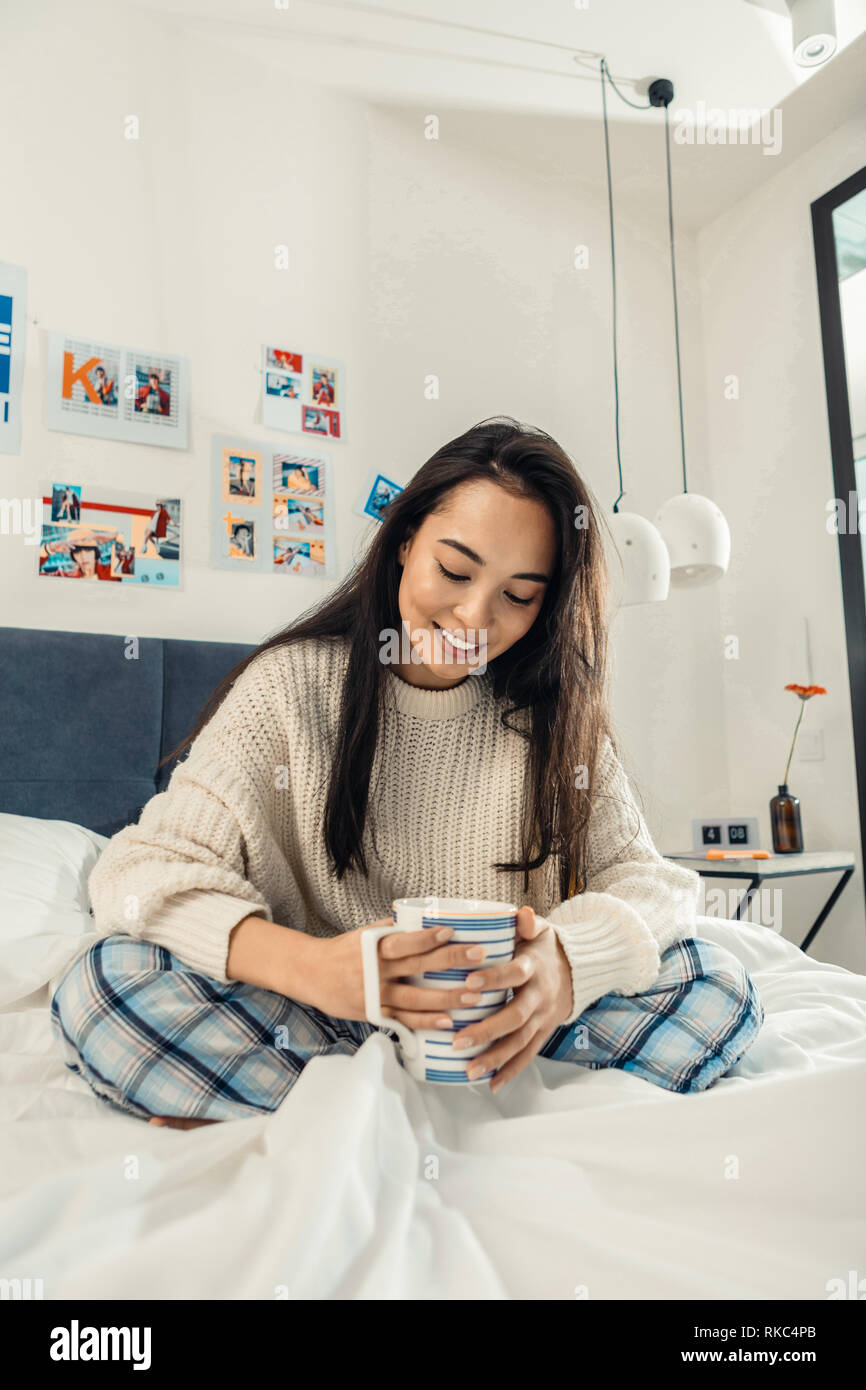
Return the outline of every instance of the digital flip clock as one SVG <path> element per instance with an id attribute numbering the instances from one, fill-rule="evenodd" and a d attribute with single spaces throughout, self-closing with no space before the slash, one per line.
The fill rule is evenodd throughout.
<path id="1" fill-rule="evenodd" d="M 757 818 L 740 817 L 692 819 L 693 849 L 698 850 L 720 849 L 727 850 L 753 850 L 759 848 L 759 823 Z"/>

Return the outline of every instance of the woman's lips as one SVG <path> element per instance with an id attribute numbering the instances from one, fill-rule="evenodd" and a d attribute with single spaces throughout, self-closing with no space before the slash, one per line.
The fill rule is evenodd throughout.
<path id="1" fill-rule="evenodd" d="M 471 647 L 458 646 L 453 643 L 448 637 L 445 629 L 434 620 L 433 621 L 434 629 L 438 630 L 442 635 L 442 643 L 453 653 L 468 658 L 473 658 L 479 656 L 479 644 Z"/>

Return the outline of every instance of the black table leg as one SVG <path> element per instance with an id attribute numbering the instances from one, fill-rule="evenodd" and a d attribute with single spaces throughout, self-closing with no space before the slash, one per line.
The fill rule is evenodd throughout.
<path id="1" fill-rule="evenodd" d="M 733 919 L 738 921 L 742 919 L 742 914 L 748 907 L 756 891 L 760 886 L 762 880 L 760 875 L 750 876 L 749 883 L 743 896 L 737 906 Z"/>
<path id="2" fill-rule="evenodd" d="M 805 952 L 808 948 L 826 918 L 838 899 L 842 891 L 854 872 L 853 866 L 844 870 L 842 876 L 801 944 L 800 949 Z"/>

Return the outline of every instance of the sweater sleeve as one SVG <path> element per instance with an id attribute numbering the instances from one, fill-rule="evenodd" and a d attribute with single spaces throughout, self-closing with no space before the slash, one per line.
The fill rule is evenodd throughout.
<path id="1" fill-rule="evenodd" d="M 187 966 L 221 982 L 227 982 L 226 965 L 230 932 L 246 915 L 255 914 L 274 920 L 263 882 L 251 882 L 248 871 L 248 846 L 265 846 L 275 833 L 269 809 L 269 788 L 257 782 L 254 767 L 273 768 L 288 757 L 276 744 L 262 756 L 261 739 L 275 739 L 274 730 L 285 722 L 266 700 L 267 683 L 248 680 L 247 668 L 195 741 L 186 757 L 174 769 L 166 790 L 150 798 L 137 822 L 113 835 L 89 877 L 88 886 L 98 937 L 120 932 L 162 945 Z"/>
<path id="2" fill-rule="evenodd" d="M 561 903 L 547 914 L 573 971 L 573 1009 L 565 1023 L 572 1023 L 597 999 L 608 993 L 631 995 L 647 990 L 659 975 L 661 954 L 676 941 L 695 933 L 700 875 L 660 856 L 635 802 L 624 770 L 607 737 L 598 763 L 599 794 L 589 821 L 585 891 Z"/>

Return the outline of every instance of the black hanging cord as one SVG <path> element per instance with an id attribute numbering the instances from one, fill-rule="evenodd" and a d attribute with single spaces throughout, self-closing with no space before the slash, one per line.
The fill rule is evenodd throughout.
<path id="1" fill-rule="evenodd" d="M 613 513 L 618 513 L 619 503 L 624 495 L 622 469 L 619 420 L 618 360 L 617 345 L 617 304 L 614 223 L 608 123 L 606 101 L 605 80 L 608 81 L 623 101 L 637 109 L 649 109 L 649 102 L 644 106 L 638 106 L 623 95 L 611 78 L 604 57 L 600 62 L 600 71 L 602 87 L 602 96 L 609 211 L 613 294 L 613 346 L 615 401 L 615 422 L 616 444 L 620 491 L 613 505 Z"/>
<path id="2" fill-rule="evenodd" d="M 674 247 L 674 230 L 672 204 L 672 191 L 669 120 L 669 102 L 664 103 L 665 118 L 666 151 L 670 245 L 673 292 L 678 391 L 682 463 L 683 469 L 683 491 L 687 493 L 686 461 L 684 439 L 683 404 L 682 394 L 677 294 Z"/>

